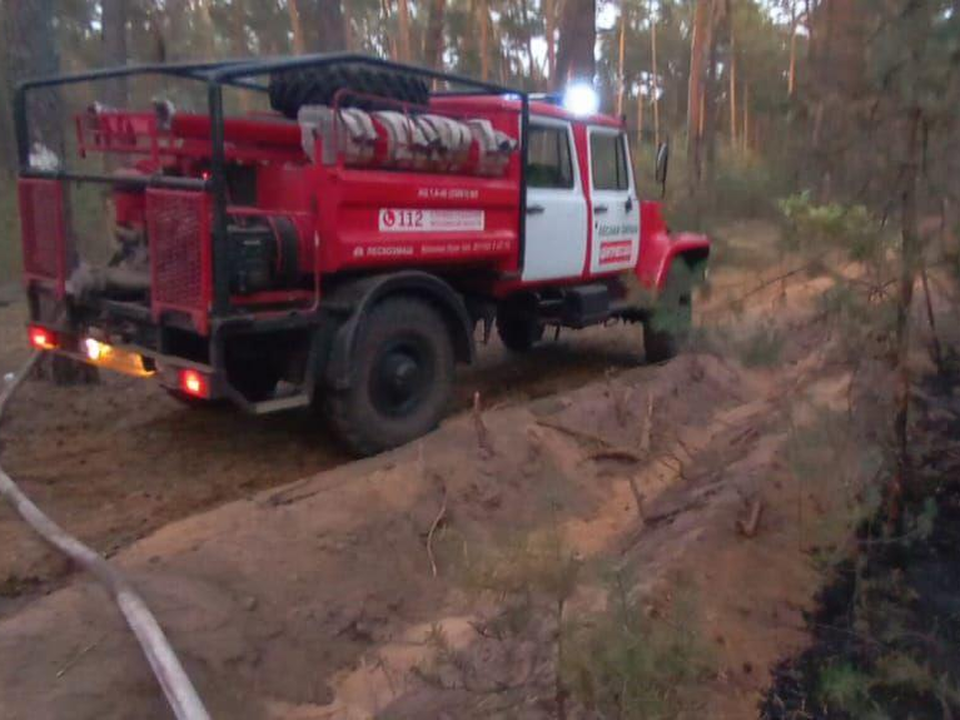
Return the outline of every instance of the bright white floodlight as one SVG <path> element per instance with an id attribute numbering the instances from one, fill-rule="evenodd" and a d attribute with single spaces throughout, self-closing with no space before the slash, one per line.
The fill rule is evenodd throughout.
<path id="1" fill-rule="evenodd" d="M 563 104 L 564 108 L 574 115 L 581 116 L 586 116 L 596 114 L 599 109 L 599 97 L 597 93 L 591 85 L 583 82 L 569 85 L 566 89 L 563 99 Z"/>

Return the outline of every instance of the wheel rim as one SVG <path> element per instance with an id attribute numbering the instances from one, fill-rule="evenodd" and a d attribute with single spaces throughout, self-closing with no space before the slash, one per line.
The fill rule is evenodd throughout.
<path id="1" fill-rule="evenodd" d="M 370 378 L 370 395 L 373 406 L 382 414 L 392 417 L 401 417 L 409 415 L 417 410 L 427 396 L 435 374 L 435 368 L 432 355 L 426 345 L 418 338 L 407 337 L 398 339 L 388 343 L 379 351 L 374 361 Z"/>

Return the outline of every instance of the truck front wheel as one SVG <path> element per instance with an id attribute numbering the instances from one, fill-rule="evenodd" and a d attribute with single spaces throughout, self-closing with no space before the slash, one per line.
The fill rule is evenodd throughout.
<path id="1" fill-rule="evenodd" d="M 326 410 L 332 428 L 352 452 L 363 456 L 372 455 L 408 442 L 430 431 L 439 423 L 451 398 L 454 370 L 454 351 L 448 330 L 440 314 L 428 302 L 412 297 L 394 297 L 379 302 L 361 323 L 349 387 L 340 391 L 331 391 L 326 398 Z"/>
<path id="2" fill-rule="evenodd" d="M 689 335 L 692 324 L 692 299 L 693 281 L 692 274 L 686 262 L 678 259 L 673 264 L 670 270 L 663 290 L 651 315 L 644 323 L 644 347 L 647 360 L 653 363 L 662 362 L 673 358 Z"/>

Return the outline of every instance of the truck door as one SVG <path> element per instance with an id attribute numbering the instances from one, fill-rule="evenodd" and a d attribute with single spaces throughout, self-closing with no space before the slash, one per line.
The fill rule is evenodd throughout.
<path id="1" fill-rule="evenodd" d="M 588 138 L 593 227 L 590 258 L 590 273 L 594 274 L 629 269 L 635 267 L 639 254 L 640 228 L 640 208 L 636 195 L 634 179 L 630 163 L 626 137 L 618 128 L 592 127 L 588 129 Z"/>
<path id="2" fill-rule="evenodd" d="M 587 217 L 586 200 L 582 189 L 571 124 L 560 120 L 534 117 L 530 121 L 528 135 L 528 162 L 526 170 L 527 203 L 522 280 L 533 281 L 577 277 L 582 275 L 587 246 Z"/>

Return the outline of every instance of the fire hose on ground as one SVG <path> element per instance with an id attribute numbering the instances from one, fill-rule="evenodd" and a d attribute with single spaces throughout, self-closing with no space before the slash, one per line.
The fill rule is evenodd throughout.
<path id="1" fill-rule="evenodd" d="M 66 532 L 42 512 L 20 489 L 8 474 L 0 466 L 0 494 L 32 528 L 48 543 L 95 576 L 111 595 L 136 638 L 175 716 L 180 720 L 209 720 L 209 716 L 197 692 L 157 621 L 141 597 L 123 575 L 97 552 Z M 0 395 L 0 423 L 7 403 L 38 361 L 40 354 L 36 352 Z"/>

